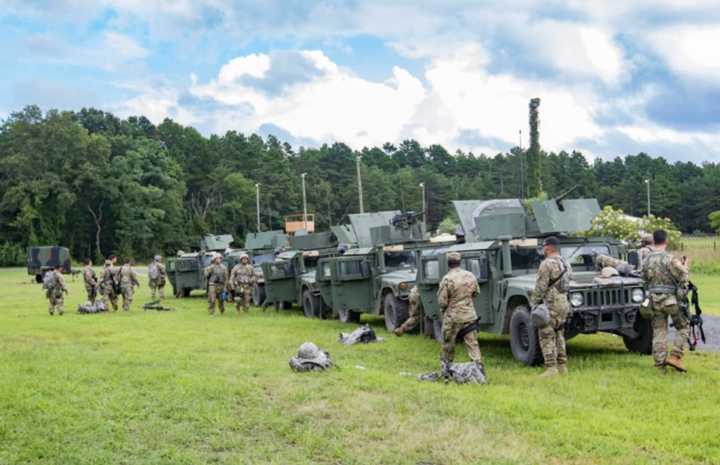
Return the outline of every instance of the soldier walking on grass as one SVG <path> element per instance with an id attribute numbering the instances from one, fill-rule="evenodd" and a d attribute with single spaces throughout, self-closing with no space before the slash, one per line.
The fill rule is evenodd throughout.
<path id="1" fill-rule="evenodd" d="M 560 241 L 552 236 L 545 239 L 543 243 L 543 250 L 545 257 L 538 270 L 536 284 L 531 298 L 533 307 L 544 303 L 547 307 L 549 315 L 549 323 L 538 330 L 539 341 L 544 360 L 545 370 L 541 376 L 546 377 L 567 373 L 567 357 L 564 333 L 564 326 L 570 310 L 567 295 L 572 270 L 569 263 L 559 255 Z"/>
<path id="2" fill-rule="evenodd" d="M 396 336 L 402 336 L 405 332 L 410 331 L 416 327 L 420 317 L 422 307 L 421 305 L 419 292 L 416 284 L 411 290 L 408 297 L 409 306 L 408 307 L 408 319 L 400 326 L 393 331 Z"/>
<path id="3" fill-rule="evenodd" d="M 130 258 L 126 258 L 123 265 L 120 269 L 119 273 L 120 281 L 120 287 L 123 299 L 123 311 L 129 311 L 134 295 L 134 288 L 140 286 L 138 279 L 138 275 L 132 267 L 132 261 Z"/>
<path id="4" fill-rule="evenodd" d="M 109 259 L 104 262 L 104 267 L 100 281 L 100 289 L 102 294 L 102 298 L 105 308 L 109 311 L 111 304 L 114 312 L 118 310 L 117 299 L 117 294 L 116 290 L 120 281 L 117 280 L 117 269 L 113 266 L 113 262 Z"/>
<path id="5" fill-rule="evenodd" d="M 447 256 L 449 272 L 442 278 L 437 295 L 439 307 L 442 313 L 442 335 L 443 339 L 441 353 L 441 366 L 444 376 L 449 373 L 454 357 L 456 341 L 460 332 L 465 333 L 462 338 L 469 356 L 484 375 L 484 368 L 477 338 L 477 331 L 473 329 L 468 331 L 467 327 L 475 322 L 477 318 L 473 299 L 478 295 L 479 291 L 476 277 L 471 273 L 460 268 L 461 260 L 461 254 L 456 252 L 449 252 Z"/>
<path id="6" fill-rule="evenodd" d="M 85 259 L 85 266 L 83 270 L 83 278 L 87 296 L 87 300 L 94 305 L 97 296 L 98 282 L 97 276 L 92 266 L 92 261 L 89 259 Z"/>
<path id="7" fill-rule="evenodd" d="M 229 280 L 228 290 L 234 293 L 234 297 L 236 305 L 236 309 L 239 314 L 241 308 L 248 313 L 250 305 L 252 290 L 256 280 L 254 269 L 250 262 L 249 256 L 245 254 L 240 257 L 240 262 L 232 268 Z"/>
<path id="8" fill-rule="evenodd" d="M 43 287 L 46 291 L 46 296 L 49 302 L 49 314 L 52 316 L 56 310 L 60 316 L 64 314 L 64 295 L 68 293 L 61 271 L 61 265 L 56 265 L 54 269 L 46 273 L 43 282 Z"/>
<path id="9" fill-rule="evenodd" d="M 156 255 L 153 260 L 153 261 L 148 267 L 149 287 L 151 291 L 151 297 L 154 301 L 156 293 L 160 300 L 164 299 L 164 289 L 166 282 L 167 274 L 165 266 L 162 262 L 162 258 L 160 255 Z"/>
<path id="10" fill-rule="evenodd" d="M 216 253 L 211 265 L 206 268 L 204 274 L 207 285 L 208 309 L 210 315 L 214 315 L 216 302 L 221 314 L 224 314 L 225 309 L 224 305 L 223 292 L 228 281 L 228 272 L 226 267 L 222 262 L 222 256 Z"/>
<path id="11" fill-rule="evenodd" d="M 641 314 L 645 317 L 651 319 L 653 332 L 652 350 L 656 368 L 664 374 L 667 365 L 677 370 L 682 372 L 686 371 L 683 361 L 684 351 L 689 335 L 689 325 L 688 316 L 680 307 L 679 302 L 684 301 L 687 296 L 689 284 L 688 271 L 688 263 L 675 257 L 667 251 L 667 233 L 663 230 L 658 230 L 653 233 L 654 245 L 654 251 L 648 255 L 643 263 L 642 276 L 646 283 L 647 298 L 641 307 Z M 668 316 L 672 319 L 676 332 L 672 349 L 669 356 L 667 352 L 668 340 Z"/>

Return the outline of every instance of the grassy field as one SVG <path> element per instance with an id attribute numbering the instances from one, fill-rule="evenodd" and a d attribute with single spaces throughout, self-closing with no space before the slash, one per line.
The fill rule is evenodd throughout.
<path id="1" fill-rule="evenodd" d="M 720 275 L 720 237 L 716 236 L 684 236 L 681 238 L 679 250 L 674 253 L 681 255 L 686 255 L 691 261 L 691 271 L 695 273 L 710 274 L 716 274 Z"/>
<path id="2" fill-rule="evenodd" d="M 353 328 L 334 321 L 307 320 L 297 311 L 263 313 L 256 309 L 248 315 L 208 318 L 202 297 L 168 301 L 176 312 L 142 312 L 140 304 L 148 300 L 145 282 L 131 313 L 49 316 L 40 286 L 29 283 L 21 270 L 0 270 L 0 464 L 444 464 L 720 464 L 720 389 L 720 355 L 694 352 L 688 356 L 689 374 L 655 374 L 650 357 L 628 354 L 618 338 L 606 335 L 578 337 L 569 343 L 571 375 L 561 379 L 539 380 L 539 368 L 524 368 L 512 360 L 506 340 L 485 336 L 480 339 L 491 383 L 483 387 L 419 383 L 415 375 L 437 368 L 438 348 L 432 341 L 415 336 L 395 338 L 387 334 L 376 320 L 372 322 L 386 341 L 378 344 L 346 347 L 335 342 L 339 331 Z M 286 362 L 301 343 L 310 339 L 329 351 L 340 368 L 324 373 L 292 374 Z M 80 281 L 69 281 L 71 293 L 66 306 L 71 311 L 84 298 Z"/>

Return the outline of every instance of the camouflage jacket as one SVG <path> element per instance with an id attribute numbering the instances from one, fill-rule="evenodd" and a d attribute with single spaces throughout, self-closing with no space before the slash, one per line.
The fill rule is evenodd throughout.
<path id="1" fill-rule="evenodd" d="M 138 276 L 134 269 L 130 265 L 126 264 L 121 267 L 119 272 L 120 278 L 120 284 L 122 288 L 125 288 L 139 285 Z"/>
<path id="2" fill-rule="evenodd" d="M 665 251 L 659 251 L 649 254 L 643 264 L 642 271 L 642 276 L 645 281 L 647 290 L 653 303 L 657 305 L 673 305 L 677 304 L 677 296 L 684 297 L 687 293 L 689 279 L 687 269 L 678 258 Z"/>
<path id="3" fill-rule="evenodd" d="M 413 286 L 409 294 L 408 299 L 410 305 L 412 305 L 416 306 L 419 304 L 420 300 L 420 296 L 419 291 L 416 285 L 414 286 Z"/>
<path id="4" fill-rule="evenodd" d="M 563 295 L 568 291 L 570 278 L 572 272 L 572 268 L 566 260 L 557 254 L 544 259 L 539 268 L 537 275 L 536 284 L 531 296 L 532 304 L 537 305 L 545 301 L 548 305 L 556 300 L 559 295 Z"/>
<path id="5" fill-rule="evenodd" d="M 166 279 L 167 274 L 166 269 L 164 264 L 157 262 L 153 261 L 148 267 L 148 276 L 151 281 L 155 280 L 157 281 Z"/>
<path id="6" fill-rule="evenodd" d="M 103 271 L 100 281 L 101 285 L 108 286 L 112 287 L 114 283 L 117 279 L 118 269 L 112 266 L 106 266 Z"/>
<path id="7" fill-rule="evenodd" d="M 224 286 L 228 281 L 228 272 L 226 266 L 222 264 L 212 264 L 205 269 L 204 275 L 207 285 L 219 285 Z"/>
<path id="8" fill-rule="evenodd" d="M 49 284 L 47 290 L 48 296 L 52 295 L 57 297 L 67 290 L 62 274 L 55 271 L 49 271 L 50 275 L 48 278 L 48 282 Z"/>
<path id="9" fill-rule="evenodd" d="M 641 268 L 644 263 L 649 255 L 654 252 L 653 248 L 650 246 L 644 246 L 637 251 L 640 264 Z"/>
<path id="10" fill-rule="evenodd" d="M 242 285 L 251 285 L 255 283 L 256 279 L 254 270 L 253 266 L 249 263 L 245 265 L 239 263 L 233 267 L 230 277 L 230 282 L 232 286 L 238 287 Z"/>
<path id="11" fill-rule="evenodd" d="M 442 278 L 437 295 L 439 305 L 444 317 L 460 323 L 476 321 L 477 317 L 474 305 L 473 298 L 477 296 L 479 291 L 477 280 L 473 274 L 458 267 L 450 269 L 446 275 Z"/>
<path id="12" fill-rule="evenodd" d="M 92 267 L 86 266 L 83 270 L 83 274 L 84 282 L 86 287 L 95 287 L 98 283 L 97 276 L 95 272 Z"/>

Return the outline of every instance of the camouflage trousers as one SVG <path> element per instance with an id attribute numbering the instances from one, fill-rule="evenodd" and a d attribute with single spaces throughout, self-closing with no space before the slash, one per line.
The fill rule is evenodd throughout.
<path id="1" fill-rule="evenodd" d="M 225 310 L 224 301 L 222 298 L 222 292 L 224 288 L 222 285 L 212 285 L 212 284 L 208 286 L 208 308 L 209 314 L 213 315 L 215 311 L 216 304 L 221 314 L 223 314 Z"/>
<path id="2" fill-rule="evenodd" d="M 164 299 L 164 294 L 165 280 L 159 280 L 149 279 L 149 286 L 151 293 L 151 297 L 153 300 L 156 299 L 156 294 L 159 299 Z"/>
<path id="3" fill-rule="evenodd" d="M 92 303 L 94 304 L 95 301 L 97 296 L 97 292 L 95 287 L 86 284 L 85 288 L 87 296 L 87 300 Z"/>
<path id="4" fill-rule="evenodd" d="M 245 312 L 249 311 L 252 294 L 252 287 L 246 284 L 244 285 L 240 285 L 235 288 L 234 293 L 235 293 L 234 298 L 236 309 L 239 313 L 242 308 Z"/>
<path id="5" fill-rule="evenodd" d="M 109 311 L 111 304 L 114 311 L 118 311 L 117 296 L 113 288 L 112 287 L 108 287 L 103 290 L 102 300 L 107 310 Z"/>
<path id="6" fill-rule="evenodd" d="M 127 286 L 121 288 L 123 300 L 123 304 L 122 306 L 124 311 L 129 311 L 134 295 L 134 290 L 133 286 Z"/>
<path id="7" fill-rule="evenodd" d="M 50 315 L 53 315 L 56 310 L 60 316 L 64 313 L 64 297 L 62 293 L 53 294 L 52 292 L 48 294 L 49 305 L 48 309 Z"/>
<path id="8" fill-rule="evenodd" d="M 689 335 L 689 322 L 687 317 L 682 313 L 677 305 L 670 305 L 658 308 L 653 308 L 654 314 L 652 321 L 653 336 L 652 347 L 653 356 L 656 366 L 664 365 L 668 354 L 668 317 L 672 318 L 676 331 L 670 354 L 682 359 Z"/>
<path id="9" fill-rule="evenodd" d="M 421 307 L 419 304 L 419 296 L 414 296 L 411 292 L 409 299 L 408 314 L 408 318 L 400 327 L 403 332 L 409 331 L 415 328 L 417 325 L 421 316 Z"/>
<path id="10" fill-rule="evenodd" d="M 564 336 L 564 328 L 567 317 L 567 300 L 564 295 L 559 295 L 560 302 L 554 302 L 554 305 L 549 305 L 550 321 L 546 327 L 538 329 L 539 343 L 543 355 L 545 367 L 553 367 L 566 365 L 567 361 L 566 343 Z"/>
<path id="11" fill-rule="evenodd" d="M 441 348 L 441 360 L 448 362 L 453 362 L 455 351 L 456 339 L 459 332 L 471 322 L 460 322 L 444 317 L 442 325 L 442 334 L 443 340 Z M 476 331 L 472 331 L 464 335 L 463 341 L 469 357 L 472 361 L 482 363 L 482 358 Z"/>

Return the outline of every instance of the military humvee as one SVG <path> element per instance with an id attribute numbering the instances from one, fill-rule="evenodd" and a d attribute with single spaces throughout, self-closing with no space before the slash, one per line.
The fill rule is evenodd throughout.
<path id="1" fill-rule="evenodd" d="M 336 255 L 340 244 L 351 245 L 353 240 L 349 229 L 343 226 L 336 226 L 329 232 L 316 233 L 292 236 L 289 240 L 289 249 L 278 254 L 274 261 L 262 263 L 262 267 L 265 284 L 265 290 L 268 302 L 284 306 L 288 303 L 292 304 L 296 303 L 301 306 L 306 317 L 325 318 L 328 314 L 330 309 L 323 302 L 316 280 L 316 270 L 319 260 Z"/>
<path id="2" fill-rule="evenodd" d="M 266 298 L 265 289 L 265 282 L 261 266 L 264 263 L 274 261 L 276 252 L 286 247 L 287 243 L 287 238 L 285 234 L 282 230 L 274 230 L 255 233 L 248 233 L 245 240 L 244 249 L 251 259 L 254 268 L 256 279 L 256 283 L 253 289 L 252 298 L 254 305 L 258 306 L 262 305 Z M 235 261 L 232 266 L 236 263 Z"/>
<path id="3" fill-rule="evenodd" d="M 357 322 L 361 313 L 372 313 L 384 316 L 386 328 L 392 330 L 401 324 L 408 317 L 408 295 L 416 280 L 416 250 L 429 247 L 437 247 L 442 245 L 428 240 L 424 225 L 413 212 L 403 214 L 398 211 L 349 215 L 357 246 L 336 257 L 321 259 L 316 270 L 316 280 L 324 303 L 344 322 Z"/>
<path id="4" fill-rule="evenodd" d="M 200 251 L 189 253 L 181 253 L 175 257 L 167 258 L 166 269 L 168 274 L 168 278 L 173 288 L 173 294 L 177 297 L 188 297 L 193 289 L 206 289 L 204 278 L 204 269 L 211 264 L 213 256 L 217 253 L 223 254 L 230 246 L 234 239 L 232 235 L 207 235 L 200 240 Z"/>
<path id="5" fill-rule="evenodd" d="M 67 274 L 72 273 L 70 252 L 67 248 L 58 246 L 37 246 L 28 248 L 27 257 L 27 269 L 28 275 L 35 276 L 36 283 L 42 283 L 45 273 L 57 266 L 61 266 L 62 272 Z"/>
<path id="6" fill-rule="evenodd" d="M 625 260 L 626 252 L 622 242 L 608 238 L 585 238 L 572 235 L 590 228 L 590 223 L 600 210 L 595 199 L 573 199 L 539 202 L 527 208 L 517 199 L 491 201 L 455 201 L 454 205 L 467 236 L 467 243 L 418 253 L 419 262 L 417 280 L 423 308 L 425 332 L 440 338 L 440 314 L 436 294 L 440 280 L 447 272 L 447 252 L 456 251 L 462 254 L 462 267 L 476 275 L 480 289 L 475 305 L 481 331 L 497 334 L 509 334 L 512 353 L 517 360 L 529 365 L 539 363 L 542 359 L 537 334 L 530 317 L 530 295 L 535 285 L 536 273 L 542 259 L 541 238 L 556 234 L 561 242 L 561 253 L 573 267 L 569 296 L 572 312 L 566 324 L 565 334 L 568 339 L 580 333 L 608 332 L 622 336 L 626 346 L 631 351 L 649 353 L 651 348 L 651 329 L 649 323 L 638 315 L 639 307 L 644 298 L 643 281 L 633 276 L 599 279 L 593 256 L 600 254 Z"/>

